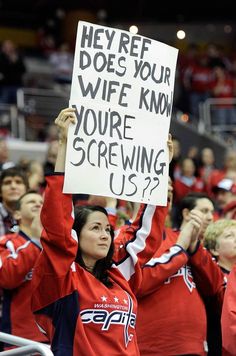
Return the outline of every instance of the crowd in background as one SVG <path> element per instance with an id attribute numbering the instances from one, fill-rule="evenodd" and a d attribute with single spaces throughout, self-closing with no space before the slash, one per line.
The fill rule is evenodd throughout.
<path id="1" fill-rule="evenodd" d="M 212 43 L 208 43 L 203 50 L 197 44 L 191 44 L 183 55 L 180 53 L 178 65 L 179 73 L 179 81 L 182 87 L 182 92 L 180 95 L 180 104 L 186 112 L 190 112 L 196 119 L 199 115 L 199 103 L 204 101 L 209 98 L 231 98 L 235 97 L 236 64 L 235 53 L 227 53 L 222 46 Z M 232 118 L 232 113 L 229 109 L 230 113 L 227 118 L 223 119 L 223 114 L 214 114 L 215 122 L 220 124 L 229 123 L 235 123 Z M 222 104 L 220 108 L 227 108 L 227 106 Z"/>
<path id="2" fill-rule="evenodd" d="M 137 294 L 141 318 L 138 318 L 137 333 L 141 356 L 150 355 L 162 356 L 181 355 L 217 356 L 227 354 L 222 352 L 221 328 L 220 319 L 227 279 L 236 262 L 236 150 L 229 148 L 220 167 L 216 167 L 214 150 L 209 146 L 200 149 L 196 146 L 189 147 L 187 154 L 183 156 L 181 142 L 177 137 L 173 137 L 173 157 L 170 163 L 169 172 L 168 212 L 163 229 L 163 240 L 152 259 L 144 265 L 143 272 L 147 282 L 141 286 Z M 42 227 L 40 223 L 40 213 L 43 203 L 46 184 L 45 177 L 54 171 L 59 145 L 58 128 L 53 123 L 48 134 L 48 149 L 44 162 L 23 157 L 17 162 L 10 161 L 7 138 L 0 138 L 0 265 L 0 286 L 2 290 L 2 301 L 1 330 L 37 341 L 49 342 L 48 338 L 40 333 L 33 322 L 33 315 L 30 308 L 30 283 L 35 262 L 41 250 L 40 235 Z M 236 92 L 236 59 L 235 54 L 226 55 L 219 46 L 209 44 L 204 50 L 194 45 L 189 46 L 187 52 L 179 56 L 177 72 L 177 87 L 175 105 L 191 115 L 191 120 L 198 120 L 198 104 L 210 97 L 221 98 L 233 98 Z M 0 103 L 16 103 L 16 92 L 24 83 L 24 77 L 27 70 L 22 56 L 11 41 L 7 40 L 2 45 L 0 56 Z M 99 205 L 107 209 L 111 214 L 115 230 L 132 225 L 138 215 L 139 204 L 118 200 L 109 200 L 105 196 L 73 195 L 73 207 Z M 68 88 L 71 80 L 73 61 L 73 55 L 66 42 L 56 48 L 46 50 L 45 57 L 52 65 L 55 84 L 57 88 Z M 236 122 L 235 107 L 223 105 L 215 110 L 214 121 L 221 125 L 232 125 Z M 192 216 L 191 210 L 200 210 L 203 228 L 197 239 L 190 236 L 186 227 L 191 219 L 198 221 L 200 215 Z M 155 304 L 155 323 L 149 308 Z M 22 271 L 17 265 L 21 256 Z M 28 321 L 24 320 L 25 328 L 21 327 L 22 320 L 27 317 Z M 182 277 L 184 284 L 178 281 Z"/>
<path id="3" fill-rule="evenodd" d="M 219 99 L 224 101 L 211 107 L 212 125 L 229 126 L 229 131 L 234 134 L 233 126 L 235 123 L 235 103 L 230 99 L 234 99 L 236 94 L 236 56 L 234 50 L 225 49 L 221 45 L 213 43 L 208 43 L 203 46 L 194 43 L 190 43 L 185 50 L 180 50 L 177 63 L 174 107 L 188 114 L 190 122 L 194 123 L 198 123 L 200 113 L 199 110 L 199 104 L 204 103 L 207 99 L 212 98 Z M 30 69 L 26 66 L 27 58 L 30 62 L 30 57 L 11 40 L 3 41 L 1 45 L 0 58 L 0 103 L 11 104 L 16 104 L 16 90 L 22 87 L 26 87 L 58 90 L 63 92 L 67 92 L 69 98 L 70 85 L 72 76 L 74 51 L 71 44 L 65 41 L 57 42 L 51 36 L 47 35 L 40 39 L 37 50 L 37 56 L 41 59 L 41 64 L 46 63 L 51 68 L 48 77 L 42 80 L 43 74 L 38 73 L 37 78 L 29 75 Z"/>

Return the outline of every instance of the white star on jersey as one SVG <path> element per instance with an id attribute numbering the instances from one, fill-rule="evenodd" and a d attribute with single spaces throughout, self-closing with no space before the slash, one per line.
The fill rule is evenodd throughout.
<path id="1" fill-rule="evenodd" d="M 120 300 L 116 297 L 114 297 L 114 300 L 117 304 L 119 301 Z"/>
<path id="2" fill-rule="evenodd" d="M 106 302 L 107 301 L 107 297 L 103 296 L 102 295 L 101 299 L 104 303 L 104 300 Z"/>

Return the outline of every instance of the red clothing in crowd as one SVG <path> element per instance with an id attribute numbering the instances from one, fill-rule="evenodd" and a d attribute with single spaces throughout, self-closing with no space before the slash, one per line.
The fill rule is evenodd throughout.
<path id="1" fill-rule="evenodd" d="M 224 207 L 222 213 L 223 216 L 228 219 L 236 219 L 236 200 L 233 201 L 229 203 L 225 206 Z"/>
<path id="2" fill-rule="evenodd" d="M 186 68 L 184 76 L 185 82 L 187 82 L 191 83 L 191 91 L 200 93 L 204 93 L 209 91 L 212 85 L 213 77 L 212 69 L 207 66 L 208 65 L 203 65 L 198 63 L 194 63 L 187 68 Z"/>
<path id="3" fill-rule="evenodd" d="M 179 203 L 188 193 L 193 192 L 203 192 L 204 188 L 204 184 L 202 180 L 198 178 L 194 177 L 193 176 L 192 184 L 186 184 L 186 181 L 182 178 L 184 177 L 179 177 L 181 178 L 178 178 L 173 182 L 174 200 L 175 203 Z"/>
<path id="4" fill-rule="evenodd" d="M 222 334 L 223 356 L 236 356 L 236 264 L 233 268 L 228 276 L 228 281 L 224 299 L 223 304 L 221 320 Z"/>
<path id="5" fill-rule="evenodd" d="M 226 75 L 225 77 L 218 79 L 215 80 L 212 84 L 211 90 L 214 97 L 215 98 L 220 98 L 218 99 L 225 98 L 233 98 L 235 94 L 235 84 L 233 78 L 230 77 Z M 229 107 L 233 107 L 233 104 L 221 104 L 217 106 L 223 108 L 224 107 L 228 108 Z"/>
<path id="6" fill-rule="evenodd" d="M 141 356 L 164 356 L 192 354 L 201 356 L 206 355 L 207 347 L 207 340 L 206 330 L 207 324 L 205 307 L 202 296 L 217 295 L 221 301 L 223 297 L 224 285 L 224 276 L 216 262 L 212 260 L 210 253 L 199 244 L 195 253 L 191 256 L 181 247 L 176 244 L 178 236 L 178 232 L 174 232 L 170 229 L 166 229 L 165 239 L 153 258 L 143 267 L 143 281 L 138 294 L 138 308 L 137 331 L 138 340 Z"/>
<path id="7" fill-rule="evenodd" d="M 209 181 L 215 176 L 218 177 L 219 175 L 219 170 L 217 169 L 213 166 L 203 166 L 199 168 L 198 171 L 199 178 L 203 181 L 204 185 L 204 190 L 210 198 L 214 198 L 214 196 L 212 190 L 213 186 L 211 185 L 214 184 L 215 186 L 214 182 Z M 218 184 L 218 181 L 217 182 Z"/>
<path id="8" fill-rule="evenodd" d="M 31 285 L 33 267 L 41 251 L 41 247 L 35 242 L 29 238 L 21 231 L 20 232 L 3 236 L 0 239 L 0 287 L 4 289 L 3 312 L 3 317 L 1 331 L 40 342 L 46 342 L 49 340 L 40 332 L 31 309 L 31 305 L 32 283 Z"/>
<path id="9" fill-rule="evenodd" d="M 212 191 L 212 188 L 218 184 L 221 180 L 225 178 L 226 174 L 226 170 L 222 169 L 222 170 L 215 169 L 210 175 L 208 181 L 208 187 L 209 191 Z"/>
<path id="10" fill-rule="evenodd" d="M 32 305 L 38 324 L 49 335 L 54 355 L 92 356 L 113 355 L 128 355 L 135 356 L 139 355 L 135 327 L 137 304 L 135 294 L 140 285 L 142 278 L 141 267 L 150 259 L 157 247 L 161 242 L 167 208 L 142 205 L 135 222 L 125 229 L 121 229 L 115 240 L 114 266 L 109 271 L 110 280 L 114 283 L 111 289 L 107 287 L 90 273 L 75 262 L 78 246 L 77 236 L 73 230 L 72 195 L 62 193 L 63 183 L 63 176 L 49 176 L 47 182 L 44 204 L 42 210 L 41 217 L 44 228 L 42 235 L 43 250 L 34 269 L 33 277 L 34 291 L 32 298 Z"/>

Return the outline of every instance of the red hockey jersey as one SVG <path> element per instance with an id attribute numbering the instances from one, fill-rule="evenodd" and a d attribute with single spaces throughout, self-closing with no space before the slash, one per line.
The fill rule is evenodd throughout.
<path id="1" fill-rule="evenodd" d="M 78 264 L 74 262 L 77 252 L 78 245 L 76 233 L 72 230 L 73 222 L 72 200 L 70 194 L 62 194 L 63 176 L 47 176 L 47 185 L 41 217 L 44 228 L 42 235 L 43 250 L 34 269 L 33 277 L 34 291 L 32 299 L 32 307 L 41 330 L 49 335 L 54 356 L 101 356 L 105 354 L 110 355 L 139 355 L 135 327 L 137 302 L 134 294 L 141 284 L 142 275 L 141 266 L 147 262 L 161 242 L 163 229 L 167 208 L 142 205 L 136 221 L 130 226 L 125 229 L 121 229 L 115 240 L 115 250 L 113 267 L 109 273 L 113 286 L 108 288 Z"/>
<path id="2" fill-rule="evenodd" d="M 227 286 L 223 303 L 222 315 L 221 318 L 222 336 L 223 356 L 236 356 L 236 263 L 228 276 Z"/>
<path id="3" fill-rule="evenodd" d="M 0 239 L 0 287 L 4 289 L 3 312 L 3 317 L 1 331 L 40 342 L 46 342 L 49 340 L 40 332 L 31 309 L 31 299 L 32 287 L 31 283 L 32 277 L 32 269 L 41 251 L 41 247 L 28 237 L 21 231 L 20 232 L 3 236 Z"/>
<path id="4" fill-rule="evenodd" d="M 208 289 L 202 292 L 209 295 L 217 293 L 218 289 L 222 291 L 224 283 L 224 277 L 219 267 L 208 252 L 200 246 L 194 255 L 191 258 L 186 251 L 176 244 L 178 233 L 166 228 L 163 242 L 161 246 L 157 251 L 155 255 L 143 268 L 143 281 L 138 294 L 138 305 L 137 334 L 140 351 L 141 356 L 166 356 L 190 354 L 199 355 L 206 355 L 207 346 L 206 337 L 206 313 L 203 300 L 196 286 L 202 287 L 209 283 Z M 195 278 L 195 265 L 197 274 L 197 281 Z M 199 283 L 201 272 L 203 281 Z M 201 267 L 202 260 L 205 264 Z"/>

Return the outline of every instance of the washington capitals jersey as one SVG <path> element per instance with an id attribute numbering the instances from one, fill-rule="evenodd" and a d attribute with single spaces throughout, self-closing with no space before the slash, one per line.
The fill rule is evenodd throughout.
<path id="1" fill-rule="evenodd" d="M 222 355 L 225 356 L 236 356 L 236 265 L 235 263 L 228 276 L 228 280 L 224 298 L 221 318 L 222 338 L 222 344 L 223 348 Z"/>
<path id="2" fill-rule="evenodd" d="M 31 300 L 32 286 L 31 284 L 33 267 L 42 249 L 21 231 L 20 232 L 3 236 L 0 239 L 0 287 L 4 289 L 3 308 L 3 314 L 1 331 L 36 341 L 45 342 L 49 340 L 46 337 L 40 333 L 31 309 Z"/>
<path id="3" fill-rule="evenodd" d="M 141 356 L 164 356 L 191 354 L 198 355 L 206 355 L 207 346 L 206 337 L 206 313 L 202 295 L 213 295 L 219 293 L 220 298 L 224 285 L 224 277 L 219 267 L 208 252 L 200 244 L 194 256 L 189 256 L 187 252 L 181 247 L 176 244 L 179 233 L 166 228 L 163 243 L 154 256 L 143 268 L 143 278 L 141 287 L 138 294 L 138 308 L 137 331 L 138 340 Z M 200 288 L 203 294 L 200 294 Z"/>
<path id="4" fill-rule="evenodd" d="M 40 329 L 50 337 L 52 350 L 55 356 L 97 356 L 106 354 L 111 355 L 139 355 L 135 328 L 136 322 L 137 303 L 135 293 L 139 289 L 142 279 L 142 272 L 141 267 L 150 259 L 154 252 L 161 243 L 163 229 L 167 208 L 142 205 L 136 221 L 130 226 L 119 231 L 115 239 L 114 263 L 109 273 L 109 277 L 113 284 L 112 288 L 108 288 L 91 274 L 75 262 L 78 247 L 77 234 L 72 230 L 73 222 L 73 212 L 71 195 L 62 193 L 63 176 L 47 176 L 47 184 L 44 203 L 41 214 L 41 218 L 44 228 L 42 235 L 43 250 L 34 269 L 33 276 L 34 292 L 32 298 L 32 306 Z"/>

